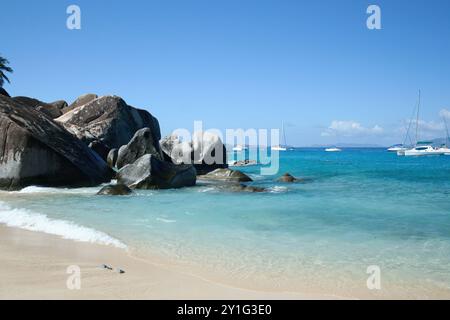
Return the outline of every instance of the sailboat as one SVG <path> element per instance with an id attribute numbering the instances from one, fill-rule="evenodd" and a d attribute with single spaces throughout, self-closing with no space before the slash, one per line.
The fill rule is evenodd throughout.
<path id="1" fill-rule="evenodd" d="M 282 122 L 282 130 L 283 144 L 281 145 L 272 146 L 271 149 L 273 151 L 285 151 L 287 150 L 286 137 L 284 125 L 284 122 Z"/>
<path id="2" fill-rule="evenodd" d="M 447 122 L 445 116 L 443 116 L 443 120 L 445 125 L 446 133 L 446 143 L 439 148 L 443 153 L 444 151 L 444 155 L 450 155 L 449 140 L 449 134 Z"/>
<path id="3" fill-rule="evenodd" d="M 446 153 L 440 148 L 435 148 L 432 146 L 432 142 L 428 141 L 419 141 L 419 118 L 420 110 L 421 96 L 421 92 L 419 89 L 419 100 L 417 108 L 416 123 L 416 145 L 412 148 L 404 150 L 398 151 L 397 154 L 401 156 L 417 156 L 438 155 L 442 155 Z"/>

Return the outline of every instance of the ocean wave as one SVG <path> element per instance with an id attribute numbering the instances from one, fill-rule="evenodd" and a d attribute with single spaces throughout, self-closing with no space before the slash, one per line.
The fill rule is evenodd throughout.
<path id="1" fill-rule="evenodd" d="M 10 227 L 14 227 L 26 230 L 46 233 L 59 236 L 65 239 L 73 240 L 83 242 L 97 243 L 103 245 L 111 245 L 120 248 L 126 248 L 126 245 L 116 239 L 111 237 L 105 233 L 73 223 L 69 221 L 56 219 L 52 219 L 41 213 L 36 213 L 26 209 L 14 208 L 9 207 L 6 203 L 0 202 L 0 223 L 4 224 Z"/>
<path id="2" fill-rule="evenodd" d="M 288 192 L 289 189 L 287 187 L 281 186 L 272 186 L 274 187 L 269 187 L 268 190 L 270 193 L 283 193 Z"/>
<path id="3" fill-rule="evenodd" d="M 174 223 L 178 222 L 176 220 L 172 220 L 164 218 L 159 217 L 155 219 L 157 220 L 157 221 L 165 223 Z"/>
<path id="4" fill-rule="evenodd" d="M 98 187 L 82 188 L 58 188 L 44 187 L 34 186 L 30 186 L 22 189 L 18 191 L 13 191 L 9 193 L 24 194 L 92 194 L 98 192 L 99 188 Z"/>

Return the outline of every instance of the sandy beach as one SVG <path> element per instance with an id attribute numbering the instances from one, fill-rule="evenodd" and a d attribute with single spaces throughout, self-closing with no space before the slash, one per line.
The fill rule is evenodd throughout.
<path id="1" fill-rule="evenodd" d="M 307 295 L 301 295 L 286 293 L 274 293 L 253 291 L 235 288 L 206 280 L 187 273 L 172 270 L 170 267 L 132 257 L 127 250 L 117 249 L 111 247 L 72 241 L 41 233 L 0 226 L 0 299 L 305 299 L 314 298 Z M 70 275 L 67 271 L 68 267 L 74 265 L 79 266 L 81 271 L 81 290 L 68 290 L 67 281 Z M 115 270 L 102 269 L 103 264 L 116 268 L 124 269 L 125 273 L 121 274 Z"/>

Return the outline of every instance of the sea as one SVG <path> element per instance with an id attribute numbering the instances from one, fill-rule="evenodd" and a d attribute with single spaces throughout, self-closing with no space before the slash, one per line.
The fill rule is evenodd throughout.
<path id="1" fill-rule="evenodd" d="M 155 259 L 172 267 L 232 286 L 253 290 L 302 293 L 347 298 L 450 298 L 450 156 L 400 157 L 381 148 L 345 149 L 341 152 L 327 153 L 323 149 L 299 148 L 280 153 L 280 168 L 275 175 L 262 175 L 260 165 L 237 168 L 255 180 L 249 184 L 266 188 L 263 193 L 233 192 L 210 183 L 199 181 L 196 187 L 173 190 L 137 190 L 130 196 L 100 196 L 95 194 L 101 187 L 72 189 L 50 188 L 32 186 L 16 192 L 0 192 L 0 223 L 9 226 L 56 235 L 62 238 L 122 248 L 137 256 Z M 305 180 L 298 183 L 283 183 L 276 181 L 284 172 Z"/>

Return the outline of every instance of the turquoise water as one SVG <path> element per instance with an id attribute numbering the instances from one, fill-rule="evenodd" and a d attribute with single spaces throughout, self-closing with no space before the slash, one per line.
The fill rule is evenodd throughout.
<path id="1" fill-rule="evenodd" d="M 231 284 L 274 290 L 298 291 L 307 290 L 342 295 L 366 291 L 367 267 L 373 265 L 380 266 L 383 289 L 380 294 L 393 295 L 404 292 L 413 297 L 431 297 L 435 293 L 450 297 L 450 156 L 413 158 L 398 157 L 381 149 L 347 149 L 340 153 L 327 153 L 317 149 L 299 149 L 281 153 L 279 176 L 260 176 L 258 167 L 241 168 L 255 179 L 252 184 L 268 188 L 268 193 L 229 193 L 204 183 L 192 188 L 158 191 L 137 191 L 133 196 L 117 197 L 95 196 L 96 188 L 66 190 L 31 187 L 16 193 L 0 193 L 0 222 L 16 226 L 58 234 L 69 238 L 127 246 L 129 250 L 142 254 L 149 253 L 156 254 L 178 265 L 205 270 L 213 277 L 224 279 Z M 307 183 L 295 184 L 276 183 L 276 178 L 286 172 L 311 179 Z"/>

